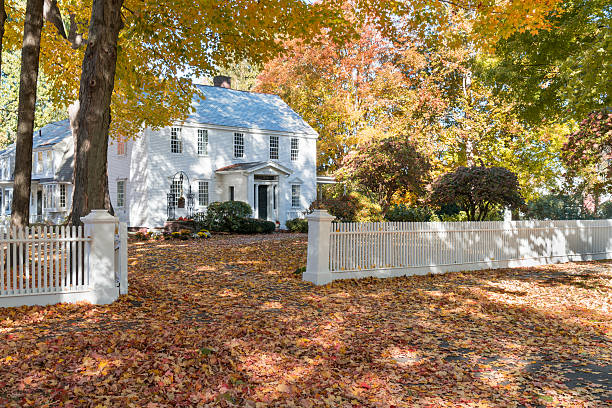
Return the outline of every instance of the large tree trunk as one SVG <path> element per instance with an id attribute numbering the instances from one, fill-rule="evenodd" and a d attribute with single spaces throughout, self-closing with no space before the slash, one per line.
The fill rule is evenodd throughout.
<path id="1" fill-rule="evenodd" d="M 79 107 L 76 119 L 76 142 L 73 203 L 71 221 L 72 225 L 81 225 L 80 218 L 88 214 L 93 209 L 108 208 L 107 150 L 109 137 L 110 113 L 110 105 L 116 68 L 118 35 L 123 26 L 121 15 L 122 0 L 93 0 L 89 31 L 88 42 L 84 57 L 80 84 Z"/>
<path id="2" fill-rule="evenodd" d="M 1 77 L 2 69 L 1 71 L 2 63 L 2 49 L 3 51 L 2 42 L 3 38 L 5 29 L 5 22 L 7 18 L 7 13 L 6 15 L 4 0 L 0 0 L 0 84 L 2 75 Z"/>
<path id="3" fill-rule="evenodd" d="M 14 181 L 11 222 L 13 226 L 27 226 L 29 222 L 29 212 L 32 164 L 32 147 L 39 62 L 41 34 L 43 23 L 43 0 L 27 0 L 21 61 L 20 85 L 18 108 L 18 117 L 15 162 Z"/>

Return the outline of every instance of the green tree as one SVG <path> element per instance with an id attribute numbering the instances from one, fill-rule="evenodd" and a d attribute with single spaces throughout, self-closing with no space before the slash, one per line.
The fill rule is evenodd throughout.
<path id="1" fill-rule="evenodd" d="M 5 52 L 3 60 L 2 83 L 2 91 L 0 94 L 0 148 L 5 147 L 15 141 L 15 135 L 17 124 L 17 120 L 19 85 L 20 55 L 15 52 Z M 38 80 L 35 119 L 34 126 L 35 130 L 49 123 L 66 118 L 66 112 L 54 102 L 51 94 L 53 85 L 44 72 L 40 71 Z"/>
<path id="2" fill-rule="evenodd" d="M 349 181 L 369 197 L 380 205 L 384 214 L 393 204 L 394 197 L 408 194 L 419 195 L 424 192 L 424 187 L 430 166 L 427 159 L 418 151 L 414 143 L 408 137 L 392 137 L 365 142 L 356 150 L 347 155 L 339 172 L 339 179 Z"/>
<path id="3" fill-rule="evenodd" d="M 581 180 L 581 187 L 587 195 L 591 195 L 594 200 L 596 211 L 601 195 L 612 188 L 612 112 L 605 110 L 590 113 L 579 125 L 577 130 L 570 135 L 563 147 L 563 162 L 568 171 L 567 177 L 574 177 Z"/>
<path id="4" fill-rule="evenodd" d="M 494 57 L 483 62 L 480 72 L 501 96 L 515 103 L 515 109 L 523 117 L 534 123 L 567 119 L 582 120 L 589 112 L 612 106 L 612 3 L 608 0 L 572 0 L 563 2 L 558 9 L 547 17 L 548 27 L 536 32 L 516 32 L 508 38 L 500 40 L 496 46 Z"/>
<path id="5" fill-rule="evenodd" d="M 518 209 L 524 207 L 524 200 L 521 194 L 517 176 L 512 172 L 502 167 L 491 167 L 474 166 L 470 167 L 461 167 L 453 172 L 442 175 L 433 183 L 429 199 L 431 204 L 437 207 L 456 204 L 467 213 L 467 221 L 482 221 L 493 211 L 502 207 L 509 207 L 513 209 Z"/>

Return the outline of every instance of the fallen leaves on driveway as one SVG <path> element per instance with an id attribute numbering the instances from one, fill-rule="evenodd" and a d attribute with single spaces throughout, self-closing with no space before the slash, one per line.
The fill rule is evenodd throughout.
<path id="1" fill-rule="evenodd" d="M 269 407 L 598 407 L 612 405 L 612 264 L 595 262 L 541 267 L 378 280 L 340 281 L 321 288 L 301 281 L 292 271 L 305 264 L 306 244 L 304 235 L 279 234 L 268 237 L 217 237 L 204 241 L 135 243 L 130 246 L 130 294 L 109 306 L 69 305 L 0 309 L 0 407 L 157 407 L 174 406 Z"/>

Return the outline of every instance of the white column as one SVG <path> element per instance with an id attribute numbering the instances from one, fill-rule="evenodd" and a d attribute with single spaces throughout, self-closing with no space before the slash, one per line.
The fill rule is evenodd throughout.
<path id="1" fill-rule="evenodd" d="M 116 282 L 115 273 L 115 251 L 114 247 L 115 239 L 115 229 L 116 219 L 105 210 L 92 210 L 87 216 L 80 218 L 84 225 L 85 236 L 92 237 L 89 254 L 89 262 L 90 284 L 94 292 L 93 294 L 92 303 L 99 304 L 106 304 L 111 303 L 117 299 L 119 295 L 119 289 Z"/>
<path id="2" fill-rule="evenodd" d="M 307 216 L 308 224 L 308 239 L 307 266 L 306 270 L 303 274 L 303 280 L 311 282 L 317 285 L 323 285 L 329 283 L 333 280 L 329 267 L 329 252 L 331 228 L 334 217 L 324 210 L 315 210 L 313 213 Z"/>

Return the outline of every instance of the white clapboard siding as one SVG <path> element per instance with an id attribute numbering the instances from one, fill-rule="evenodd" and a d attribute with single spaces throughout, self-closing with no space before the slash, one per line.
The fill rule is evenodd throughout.
<path id="1" fill-rule="evenodd" d="M 319 284 L 338 279 L 355 278 L 371 276 L 385 277 L 417 274 L 536 265 L 577 260 L 607 259 L 612 257 L 612 220 L 603 220 L 464 222 L 413 222 L 335 223 L 324 217 L 316 219 L 316 215 L 309 218 L 309 263 L 304 278 Z"/>
<path id="2" fill-rule="evenodd" d="M 89 282 L 89 265 L 86 258 L 90 248 L 91 238 L 84 235 L 83 227 L 46 226 L 20 229 L 11 228 L 0 232 L 0 297 L 8 296 L 77 292 L 87 290 Z"/>

